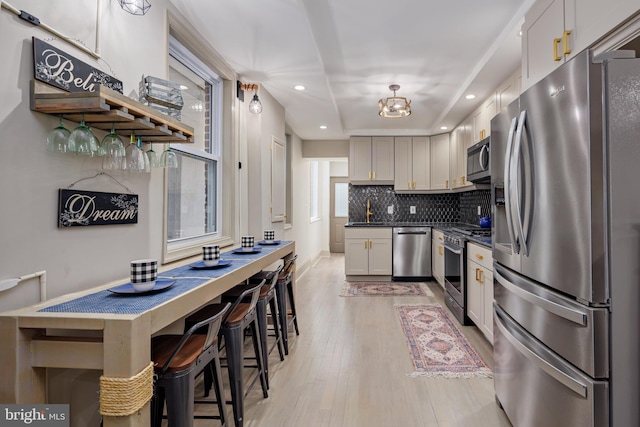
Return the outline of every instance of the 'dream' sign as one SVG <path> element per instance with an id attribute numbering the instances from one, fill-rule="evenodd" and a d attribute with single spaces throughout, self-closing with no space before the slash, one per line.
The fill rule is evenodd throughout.
<path id="1" fill-rule="evenodd" d="M 110 75 L 103 72 L 57 48 L 43 41 L 33 37 L 34 75 L 36 79 L 70 92 L 95 92 L 97 84 L 99 84 L 119 92 L 123 94 L 123 86 L 121 81 Z"/>
<path id="2" fill-rule="evenodd" d="M 129 194 L 109 193 L 63 189 L 59 189 L 58 228 L 78 226 L 105 225 L 138 223 L 138 195 Z"/>

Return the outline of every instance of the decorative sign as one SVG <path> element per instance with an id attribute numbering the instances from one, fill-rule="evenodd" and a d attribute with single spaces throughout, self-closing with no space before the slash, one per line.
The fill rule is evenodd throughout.
<path id="1" fill-rule="evenodd" d="M 95 92 L 95 86 L 98 84 L 123 93 L 123 86 L 121 81 L 99 70 L 52 46 L 45 42 L 33 37 L 34 71 L 34 75 L 36 79 L 70 92 Z"/>
<path id="2" fill-rule="evenodd" d="M 98 192 L 64 189 L 59 189 L 58 227 L 123 224 L 138 223 L 138 195 Z"/>

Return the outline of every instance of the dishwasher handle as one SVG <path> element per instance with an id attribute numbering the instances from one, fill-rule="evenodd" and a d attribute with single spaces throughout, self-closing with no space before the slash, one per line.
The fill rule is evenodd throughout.
<path id="1" fill-rule="evenodd" d="M 426 231 L 401 231 L 396 233 L 396 234 L 401 235 L 425 235 L 429 233 Z"/>

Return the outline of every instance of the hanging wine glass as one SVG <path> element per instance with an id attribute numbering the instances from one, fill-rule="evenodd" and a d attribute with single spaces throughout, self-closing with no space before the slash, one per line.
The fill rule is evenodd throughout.
<path id="1" fill-rule="evenodd" d="M 142 137 L 138 135 L 138 147 L 141 153 L 142 153 L 144 165 L 143 172 L 147 173 L 151 173 L 151 169 L 150 160 L 146 152 L 143 151 L 142 146 Z"/>
<path id="2" fill-rule="evenodd" d="M 80 125 L 75 128 L 71 133 L 68 139 L 67 150 L 73 152 L 79 155 L 88 156 L 93 156 L 93 152 L 91 148 L 93 135 L 88 126 L 86 126 L 84 119 L 84 114 L 83 112 Z"/>
<path id="3" fill-rule="evenodd" d="M 126 166 L 127 170 L 134 172 L 143 172 L 145 167 L 144 162 L 144 152 L 138 148 L 134 132 L 132 131 L 129 144 L 126 148 Z"/>
<path id="4" fill-rule="evenodd" d="M 116 170 L 126 168 L 126 154 L 123 142 L 120 136 L 115 133 L 115 127 L 113 123 L 110 132 L 103 139 L 100 145 L 100 150 L 104 152 L 102 167 L 107 170 Z"/>
<path id="5" fill-rule="evenodd" d="M 67 152 L 67 143 L 70 132 L 63 124 L 62 119 L 62 115 L 59 116 L 59 122 L 58 126 L 48 133 L 47 139 L 46 150 L 53 152 L 60 152 L 62 153 Z"/>
<path id="6" fill-rule="evenodd" d="M 178 162 L 177 155 L 173 152 L 170 149 L 170 147 L 166 147 L 168 148 L 162 153 L 160 161 L 162 167 L 167 168 L 178 168 Z"/>
<path id="7" fill-rule="evenodd" d="M 146 153 L 149 159 L 150 165 L 152 168 L 156 168 L 161 167 L 159 159 L 157 154 L 153 149 L 153 145 L 149 143 L 150 147 L 149 149 Z"/>

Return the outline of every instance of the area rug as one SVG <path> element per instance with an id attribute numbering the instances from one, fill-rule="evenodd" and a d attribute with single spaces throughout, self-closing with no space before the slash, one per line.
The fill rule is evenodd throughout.
<path id="1" fill-rule="evenodd" d="M 423 376 L 428 377 L 462 378 L 482 377 L 491 378 L 493 374 L 443 308 L 437 304 L 431 305 L 395 305 L 409 349 L 410 354 L 415 370 L 410 376 L 415 377 Z"/>
<path id="2" fill-rule="evenodd" d="M 349 297 L 356 296 L 433 296 L 433 294 L 427 287 L 425 283 L 417 282 L 347 282 L 339 296 Z"/>

